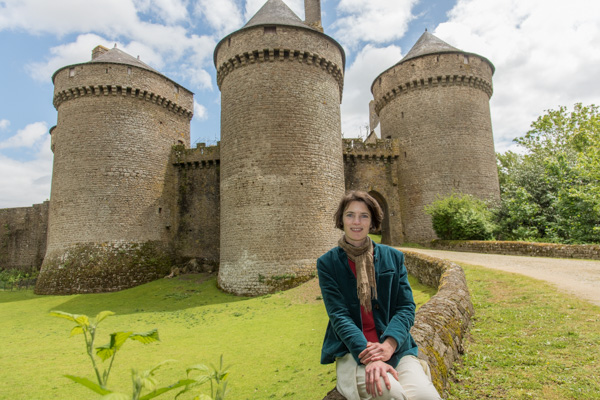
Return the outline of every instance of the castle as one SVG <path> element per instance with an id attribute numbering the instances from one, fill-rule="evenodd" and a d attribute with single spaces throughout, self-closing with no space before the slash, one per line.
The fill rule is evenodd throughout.
<path id="1" fill-rule="evenodd" d="M 167 276 L 173 263 L 191 262 L 219 269 L 219 287 L 234 294 L 257 295 L 293 285 L 314 276 L 316 258 L 335 245 L 340 235 L 334 228 L 332 215 L 343 193 L 351 188 L 369 191 L 381 204 L 386 214 L 381 233 L 383 243 L 423 242 L 435 238 L 430 219 L 422 209 L 438 196 L 457 191 L 498 201 L 499 191 L 489 107 L 494 67 L 486 58 L 454 48 L 426 31 L 404 58 L 376 78 L 372 85 L 373 107 L 381 123 L 381 140 L 373 133 L 366 139 L 341 139 L 341 106 L 346 56 L 340 44 L 322 32 L 320 0 L 305 0 L 306 20 L 301 20 L 280 0 L 269 0 L 245 26 L 220 40 L 213 54 L 221 97 L 221 142 L 215 146 L 190 146 L 190 122 L 193 110 L 193 93 L 120 49 L 94 48 L 91 61 L 60 68 L 53 76 L 57 125 L 50 130 L 54 160 L 50 201 L 33 207 L 0 210 L 0 265 L 41 267 L 35 293 L 56 294 L 115 291 Z"/>

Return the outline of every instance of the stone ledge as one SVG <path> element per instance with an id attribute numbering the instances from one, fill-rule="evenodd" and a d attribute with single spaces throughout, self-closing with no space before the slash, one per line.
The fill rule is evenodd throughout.
<path id="1" fill-rule="evenodd" d="M 600 260 L 600 245 L 572 245 L 548 243 L 525 242 L 513 241 L 470 241 L 432 240 L 429 245 L 432 249 L 443 250 L 495 254 L 561 258 L 571 258 Z"/>
<path id="2" fill-rule="evenodd" d="M 463 342 L 466 338 L 474 312 L 464 272 L 457 264 L 444 260 L 405 250 L 406 266 L 409 273 L 417 278 L 421 283 L 438 288 L 438 292 L 425 304 L 419 308 L 416 314 L 415 323 L 410 332 L 419 346 L 419 358 L 426 361 L 430 366 L 433 382 L 439 392 L 443 393 L 447 389 L 450 370 L 463 352 Z M 345 400 L 334 388 L 322 400 Z"/>

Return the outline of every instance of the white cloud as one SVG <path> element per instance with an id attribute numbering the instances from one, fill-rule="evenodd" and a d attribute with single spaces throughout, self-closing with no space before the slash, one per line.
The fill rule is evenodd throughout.
<path id="1" fill-rule="evenodd" d="M 477 53 L 489 59 L 496 67 L 494 78 L 494 94 L 491 100 L 492 120 L 497 151 L 504 151 L 510 147 L 513 138 L 525 134 L 534 120 L 548 109 L 555 109 L 561 105 L 570 107 L 577 102 L 600 104 L 600 82 L 595 78 L 600 62 L 600 52 L 596 51 L 600 38 L 600 3 L 583 0 L 560 1 L 524 0 L 460 0 L 451 12 L 449 21 L 439 25 L 435 31 L 435 35 L 462 50 Z"/>
<path id="2" fill-rule="evenodd" d="M 0 122 L 0 130 L 7 130 L 10 125 L 10 121 L 6 119 L 1 119 Z"/>
<path id="3" fill-rule="evenodd" d="M 194 100 L 194 114 L 193 118 L 199 121 L 206 120 L 208 117 L 208 112 L 206 108 L 206 107 Z"/>
<path id="4" fill-rule="evenodd" d="M 132 1 L 128 0 L 55 0 L 51 1 L 43 0 L 4 0 L 0 5 L 0 30 L 7 29 L 21 29 L 34 34 L 46 32 L 61 36 L 69 33 L 95 31 L 107 33 L 116 33 L 121 32 L 132 24 L 138 22 L 136 10 Z"/>
<path id="5" fill-rule="evenodd" d="M 44 140 L 35 140 L 36 153 L 34 159 L 29 161 L 19 161 L 11 158 L 0 153 L 0 194 L 0 208 L 31 206 L 34 203 L 40 203 L 49 198 L 50 194 L 51 175 L 52 167 L 52 153 L 50 149 L 50 136 L 47 133 Z M 38 122 L 30 125 L 18 133 L 25 131 L 36 131 L 39 133 L 40 126 L 44 126 L 45 131 L 45 123 Z M 31 140 L 31 137 L 36 137 L 36 134 L 26 135 L 25 136 L 30 138 L 24 141 Z"/>
<path id="6" fill-rule="evenodd" d="M 345 83 L 342 106 L 342 131 L 345 137 L 358 137 L 361 132 L 364 136 L 364 126 L 369 124 L 369 102 L 373 97 L 370 90 L 371 85 L 377 76 L 384 71 L 398 62 L 402 58 L 401 49 L 395 45 L 379 48 L 372 45 L 366 45 L 357 55 L 352 65 L 347 69 L 345 77 Z"/>
<path id="7" fill-rule="evenodd" d="M 414 17 L 411 12 L 412 8 L 419 0 L 408 0 L 404 1 L 394 0 L 340 0 L 337 9 L 338 18 L 333 25 L 335 32 L 335 37 L 339 38 L 342 43 L 353 48 L 361 42 L 384 43 L 402 38 L 408 28 L 408 24 Z"/>
<path id="8" fill-rule="evenodd" d="M 208 90 L 212 91 L 213 87 L 212 82 L 212 77 L 205 69 L 199 68 L 185 64 L 182 64 L 178 75 L 185 79 L 189 81 L 193 86 L 202 90 Z"/>
<path id="9" fill-rule="evenodd" d="M 168 24 L 174 24 L 188 18 L 187 5 L 187 1 L 175 0 L 134 0 L 135 5 L 138 10 L 143 12 L 156 14 L 160 19 Z"/>
<path id="10" fill-rule="evenodd" d="M 92 49 L 98 45 L 102 45 L 109 48 L 113 47 L 114 43 L 95 34 L 84 34 L 78 36 L 75 42 L 65 44 L 50 48 L 49 52 L 52 55 L 44 62 L 36 62 L 26 65 L 26 69 L 32 78 L 44 82 L 48 82 L 53 73 L 60 68 L 68 65 L 90 61 Z"/>
<path id="11" fill-rule="evenodd" d="M 40 139 L 44 138 L 48 133 L 48 128 L 46 122 L 36 122 L 26 126 L 24 129 L 18 131 L 17 134 L 1 142 L 0 143 L 0 149 L 14 148 L 18 148 L 22 147 L 29 148 L 39 143 Z"/>
<path id="12" fill-rule="evenodd" d="M 198 0 L 195 7 L 195 13 L 202 16 L 208 23 L 212 27 L 218 32 L 217 36 L 222 36 L 240 28 L 243 24 L 241 11 L 233 0 L 221 0 L 217 2 L 210 0 Z"/>

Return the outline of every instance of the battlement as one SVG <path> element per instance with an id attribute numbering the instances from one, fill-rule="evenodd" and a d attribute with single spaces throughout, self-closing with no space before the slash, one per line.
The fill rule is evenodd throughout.
<path id="1" fill-rule="evenodd" d="M 266 62 L 284 61 L 297 62 L 314 66 L 323 70 L 334 77 L 338 83 L 340 94 L 340 100 L 342 96 L 344 80 L 343 71 L 337 64 L 323 57 L 318 54 L 305 51 L 280 48 L 268 48 L 261 50 L 256 50 L 249 52 L 238 54 L 224 62 L 217 69 L 217 83 L 220 88 L 223 81 L 227 75 L 235 69 L 244 67 L 252 64 Z"/>
<path id="2" fill-rule="evenodd" d="M 179 168 L 205 168 L 214 167 L 220 165 L 220 141 L 214 146 L 207 146 L 203 143 L 197 143 L 196 148 L 186 149 L 184 145 L 178 145 L 173 147 L 170 157 L 170 163 Z"/>
<path id="3" fill-rule="evenodd" d="M 391 101 L 396 97 L 407 93 L 413 91 L 433 89 L 440 87 L 457 86 L 468 86 L 480 89 L 484 92 L 491 98 L 493 91 L 493 87 L 491 83 L 479 77 L 471 75 L 447 75 L 416 79 L 406 82 L 395 87 L 385 93 L 378 99 L 376 99 L 375 110 L 377 114 Z"/>
<path id="4" fill-rule="evenodd" d="M 342 144 L 344 161 L 360 159 L 368 160 L 370 159 L 374 160 L 378 159 L 383 160 L 389 160 L 398 158 L 400 155 L 400 147 L 398 139 L 377 139 L 375 143 L 367 143 L 359 138 L 353 138 L 351 139 L 344 139 Z"/>
<path id="5" fill-rule="evenodd" d="M 144 89 L 129 87 L 125 87 L 118 85 L 95 85 L 93 86 L 82 86 L 69 88 L 55 93 L 53 103 L 56 109 L 64 102 L 81 97 L 88 96 L 119 96 L 136 98 L 140 100 L 144 100 L 163 107 L 176 114 L 186 116 L 190 121 L 193 115 L 193 110 L 190 110 L 165 97 Z"/>

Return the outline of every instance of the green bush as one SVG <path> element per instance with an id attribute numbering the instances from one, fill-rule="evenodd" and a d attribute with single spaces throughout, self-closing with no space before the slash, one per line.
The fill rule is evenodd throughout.
<path id="1" fill-rule="evenodd" d="M 485 202 L 470 195 L 454 193 L 446 197 L 440 197 L 431 204 L 425 207 L 425 212 L 431 216 L 434 230 L 439 238 L 445 240 L 488 240 L 493 239 L 496 227 L 493 222 L 493 214 L 488 208 Z"/>

